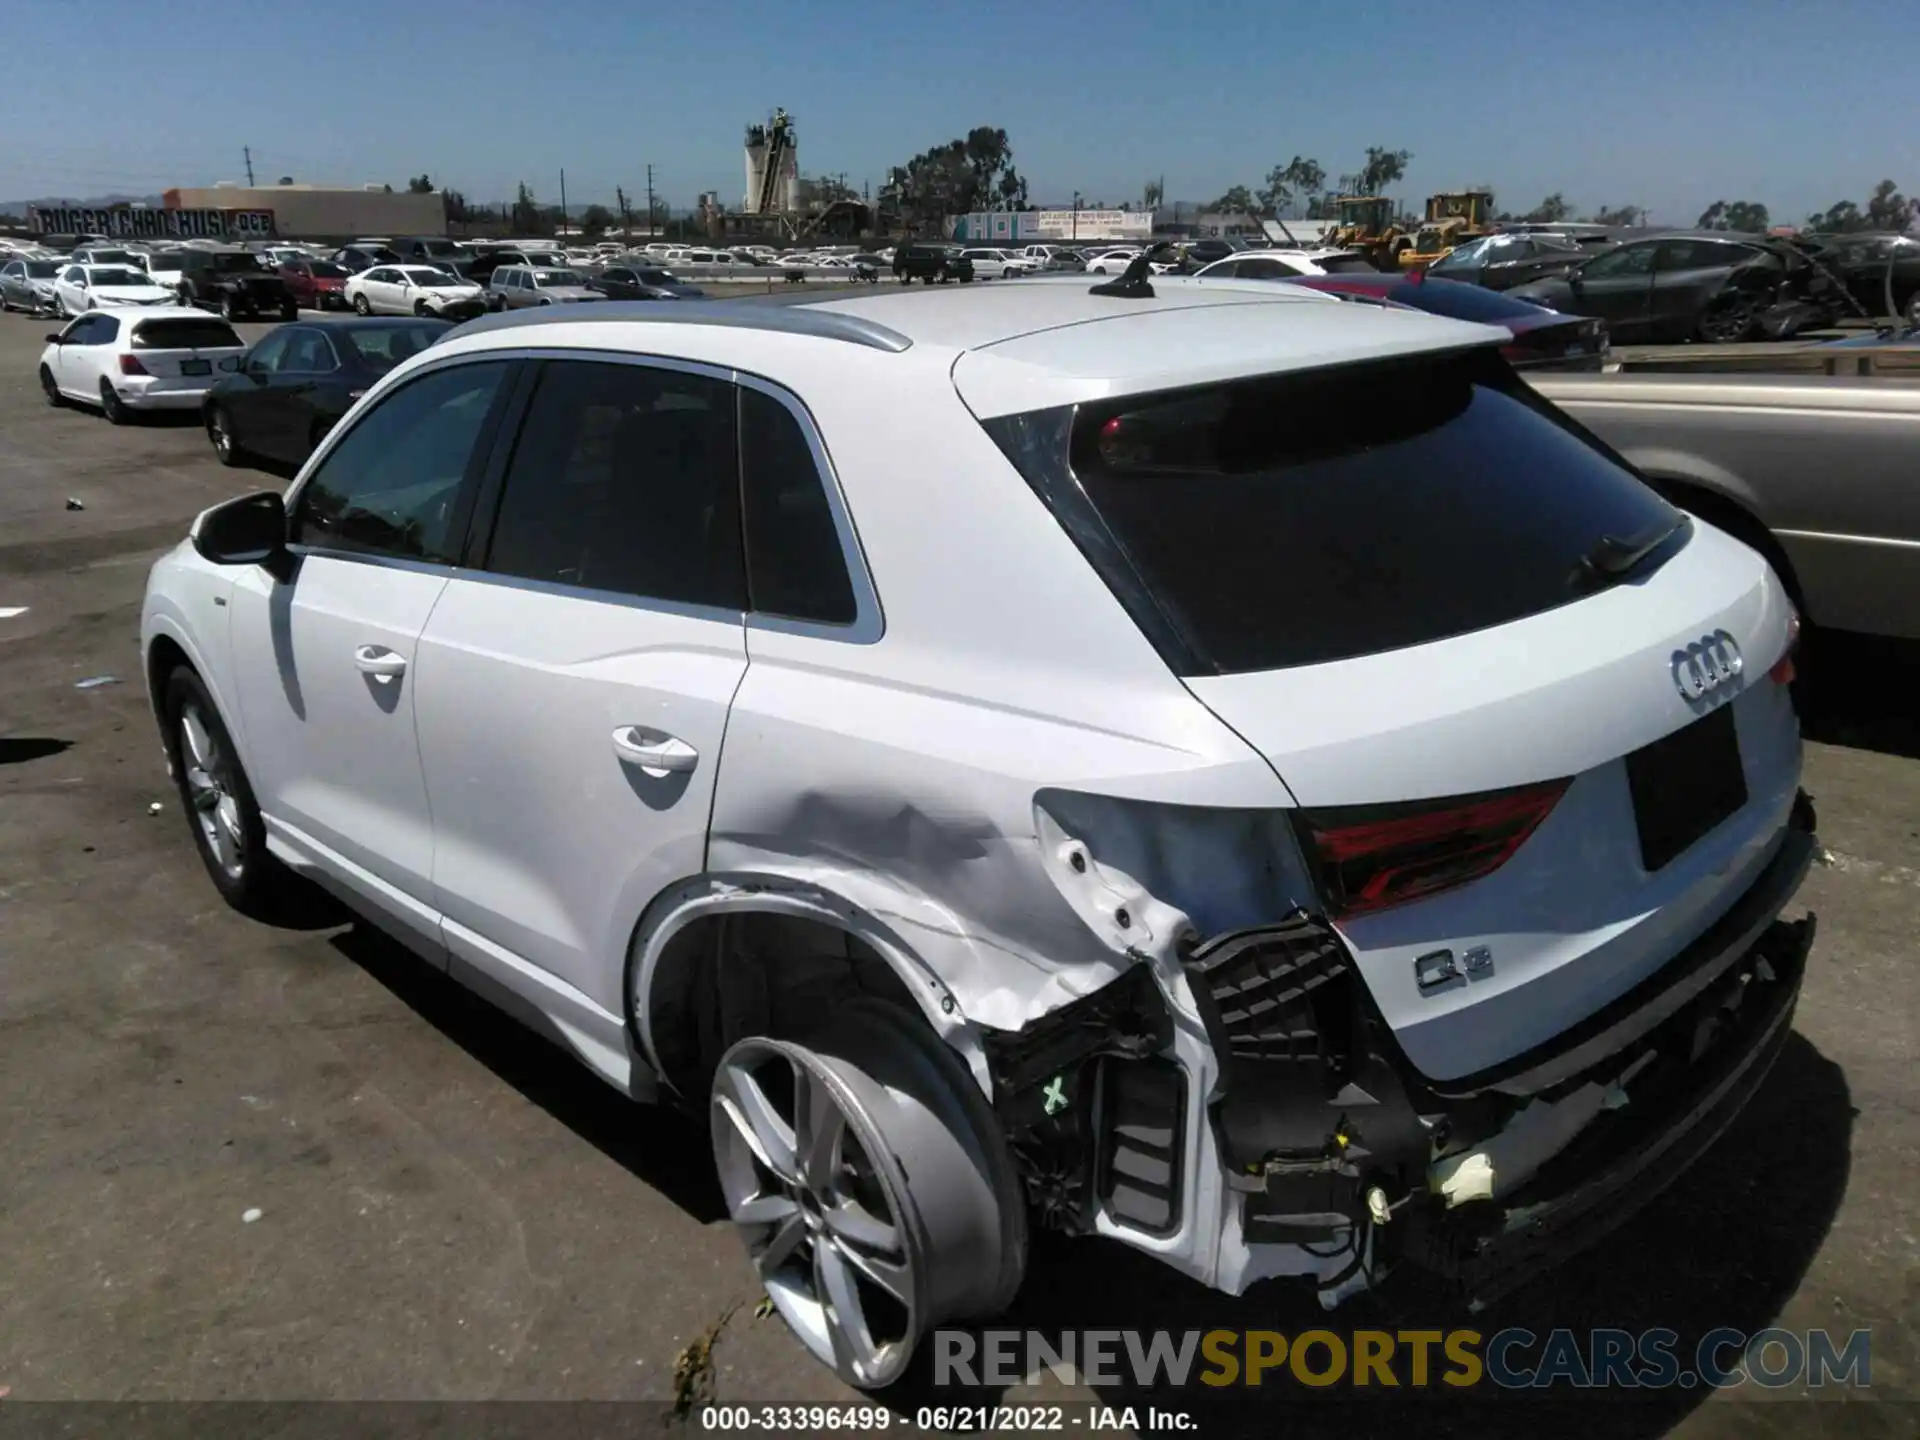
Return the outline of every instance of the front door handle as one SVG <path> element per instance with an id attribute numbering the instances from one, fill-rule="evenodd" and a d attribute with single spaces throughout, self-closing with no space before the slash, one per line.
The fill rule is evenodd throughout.
<path id="1" fill-rule="evenodd" d="M 382 646 L 363 645 L 356 648 L 354 658 L 356 666 L 361 672 L 382 680 L 396 679 L 404 673 L 407 667 L 407 661 L 404 657 Z"/>
<path id="2" fill-rule="evenodd" d="M 672 773 L 692 772 L 698 764 L 698 751 L 677 738 L 636 726 L 621 726 L 612 733 L 612 744 L 617 757 L 624 762 L 635 764 L 645 772 L 656 777 Z"/>

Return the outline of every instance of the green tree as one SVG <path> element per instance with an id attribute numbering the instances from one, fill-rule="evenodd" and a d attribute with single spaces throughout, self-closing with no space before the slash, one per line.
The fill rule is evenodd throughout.
<path id="1" fill-rule="evenodd" d="M 1210 211 L 1222 214 L 1254 214 L 1259 207 L 1254 195 L 1249 188 L 1243 185 L 1235 185 L 1205 208 Z"/>
<path id="2" fill-rule="evenodd" d="M 1164 199 L 1164 186 L 1158 179 L 1146 183 L 1143 187 L 1142 208 L 1148 212 L 1157 211 Z"/>
<path id="3" fill-rule="evenodd" d="M 948 215 L 968 213 L 986 208 L 1024 209 L 1029 205 L 1027 183 L 1014 167 L 1012 146 L 1005 129 L 980 126 L 941 145 L 936 145 L 891 170 L 880 195 L 882 206 L 895 210 L 907 225 L 918 232 L 941 227 Z"/>
<path id="4" fill-rule="evenodd" d="M 602 204 L 589 204 L 580 215 L 579 222 L 583 236 L 589 239 L 597 239 L 613 225 L 614 213 Z"/>
<path id="5" fill-rule="evenodd" d="M 463 194 L 455 190 L 443 191 L 443 202 L 446 216 L 449 221 L 465 223 L 472 218 L 472 212 Z"/>
<path id="6" fill-rule="evenodd" d="M 425 172 L 420 175 L 409 179 L 408 186 L 409 193 L 422 194 L 432 193 L 434 187 L 430 178 Z"/>
<path id="7" fill-rule="evenodd" d="M 1915 207 L 1901 194 L 1890 179 L 1883 179 L 1876 186 L 1868 201 L 1866 215 L 1870 228 L 1878 230 L 1905 231 L 1913 217 Z"/>
<path id="8" fill-rule="evenodd" d="M 1872 221 L 1853 201 L 1844 200 L 1832 205 L 1825 213 L 1816 213 L 1808 216 L 1805 228 L 1812 231 L 1824 233 L 1843 233 L 1863 231 L 1875 228 Z"/>
<path id="9" fill-rule="evenodd" d="M 1405 149 L 1394 150 L 1369 146 L 1366 153 L 1367 157 L 1359 176 L 1362 194 L 1373 196 L 1383 194 L 1387 186 L 1402 180 L 1412 153 Z"/>
<path id="10" fill-rule="evenodd" d="M 1641 207 L 1629 205 L 1615 208 L 1601 207 L 1592 216 L 1593 223 L 1610 226 L 1625 227 L 1637 226 L 1644 223 L 1646 211 Z"/>
<path id="11" fill-rule="evenodd" d="M 1764 232 L 1771 222 L 1767 207 L 1757 202 L 1716 200 L 1701 214 L 1696 223 L 1698 228 L 1755 233 Z"/>
<path id="12" fill-rule="evenodd" d="M 1554 192 L 1546 197 L 1535 209 L 1524 216 L 1523 220 L 1527 222 L 1555 224 L 1566 221 L 1572 212 L 1572 208 L 1559 192 Z"/>
<path id="13" fill-rule="evenodd" d="M 1277 215 L 1286 212 L 1299 197 L 1308 197 L 1309 206 L 1325 190 L 1326 176 L 1323 168 L 1316 160 L 1296 155 L 1286 165 L 1273 167 L 1267 174 L 1265 186 L 1258 193 L 1258 198 L 1268 213 Z"/>

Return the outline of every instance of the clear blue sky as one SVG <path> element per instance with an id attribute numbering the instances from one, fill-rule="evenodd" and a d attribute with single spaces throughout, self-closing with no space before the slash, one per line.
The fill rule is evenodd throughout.
<path id="1" fill-rule="evenodd" d="M 480 201 L 508 197 L 523 178 L 549 203 L 565 166 L 569 203 L 610 202 L 616 183 L 641 194 L 650 160 L 658 191 L 679 208 L 709 187 L 738 203 L 742 126 L 780 104 L 796 116 L 802 170 L 879 183 L 887 166 L 980 123 L 1006 127 L 1036 202 L 1082 195 L 1118 204 L 1164 173 L 1169 199 L 1208 200 L 1298 153 L 1318 158 L 1331 175 L 1357 167 L 1369 143 L 1413 151 L 1400 198 L 1486 181 L 1516 210 L 1557 189 L 1578 207 L 1640 203 L 1663 223 L 1688 223 L 1713 198 L 1763 200 L 1780 220 L 1866 193 L 1882 176 L 1920 192 L 1920 0 L 1607 0 L 1603 2 L 1186 0 L 969 0 L 861 5 L 850 0 L 292 0 L 9 0 L 0 53 L 0 198 L 93 195 L 244 178 L 240 147 L 251 145 L 258 178 L 396 185 L 420 170 Z"/>

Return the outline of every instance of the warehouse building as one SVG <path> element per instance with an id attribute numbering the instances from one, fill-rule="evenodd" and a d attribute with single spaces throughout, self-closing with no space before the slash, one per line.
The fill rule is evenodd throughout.
<path id="1" fill-rule="evenodd" d="M 348 239 L 360 236 L 439 236 L 447 233 L 444 198 L 440 192 L 417 193 L 390 190 L 381 184 L 354 188 L 332 188 L 301 184 L 248 187 L 224 182 L 211 187 L 174 189 L 164 192 L 163 205 L 170 210 L 212 210 L 273 213 L 275 234 L 284 239 Z"/>

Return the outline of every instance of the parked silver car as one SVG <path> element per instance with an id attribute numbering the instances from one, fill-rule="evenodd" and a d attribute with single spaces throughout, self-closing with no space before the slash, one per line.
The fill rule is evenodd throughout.
<path id="1" fill-rule="evenodd" d="M 1623 373 L 1610 375 L 1529 377 L 1535 388 L 1628 458 L 1669 499 L 1758 549 L 1772 562 L 1808 619 L 1828 628 L 1920 640 L 1920 487 L 1913 482 L 1915 447 L 1920 438 L 1920 389 L 1885 379 L 1796 375 Z"/>
<path id="2" fill-rule="evenodd" d="M 604 296 L 588 288 L 587 278 L 575 270 L 505 266 L 494 271 L 488 285 L 489 307 L 495 311 L 534 306 L 602 300 Z"/>
<path id="3" fill-rule="evenodd" d="M 0 267 L 0 309 L 10 310 L 19 309 L 34 313 L 50 312 L 57 309 L 53 286 L 62 265 L 58 261 L 28 258 L 15 258 Z"/>

